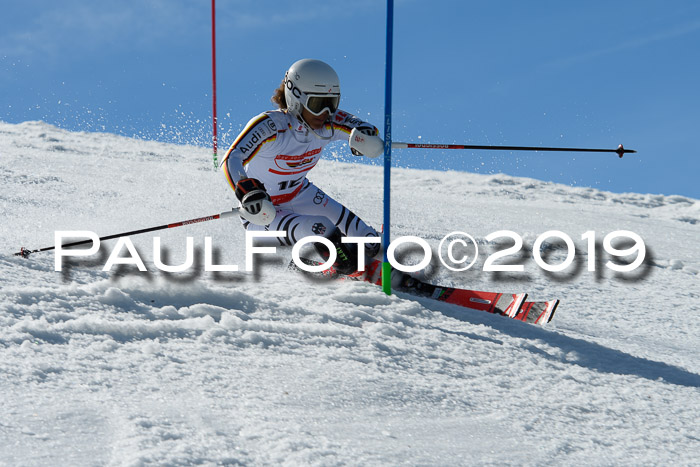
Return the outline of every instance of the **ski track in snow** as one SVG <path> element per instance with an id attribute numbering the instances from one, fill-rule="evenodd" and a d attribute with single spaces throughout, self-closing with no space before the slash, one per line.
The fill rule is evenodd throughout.
<path id="1" fill-rule="evenodd" d="M 397 169 L 392 172 L 392 236 L 417 235 L 436 248 L 443 235 L 458 230 L 473 234 L 483 251 L 474 269 L 458 273 L 436 266 L 431 281 L 483 290 L 528 291 L 531 299 L 559 298 L 563 301 L 553 321 L 543 328 L 400 293 L 388 297 L 369 283 L 316 283 L 287 271 L 288 250 L 262 263 L 256 273 L 207 273 L 202 266 L 204 237 L 212 237 L 219 263 L 244 265 L 243 230 L 237 220 L 217 220 L 131 238 L 150 271 L 143 273 L 130 266 L 101 271 L 114 242 L 104 242 L 101 254 L 73 263 L 65 273 L 55 272 L 53 253 L 37 253 L 26 260 L 12 255 L 22 246 L 37 248 L 53 245 L 55 230 L 89 230 L 105 235 L 220 213 L 237 203 L 221 174 L 212 170 L 207 149 L 147 142 L 106 134 L 68 132 L 38 121 L 13 125 L 0 122 L 0 239 L 0 465 L 387 465 L 504 465 L 696 465 L 700 456 L 700 384 L 699 339 L 700 201 L 679 196 L 604 192 L 509 176 Z M 381 168 L 323 160 L 310 177 L 371 224 L 381 227 Z M 600 238 L 614 230 L 631 230 L 644 238 L 650 254 L 639 273 L 619 276 L 606 269 L 601 251 L 596 272 L 588 272 L 584 232 L 591 230 Z M 564 273 L 544 273 L 526 250 L 546 230 L 563 230 L 577 243 L 576 264 Z M 481 273 L 486 254 L 497 246 L 484 237 L 503 228 L 517 232 L 525 241 L 525 273 Z M 153 267 L 152 236 L 160 236 L 170 264 L 183 263 L 185 236 L 194 236 L 198 264 L 192 273 L 166 274 Z M 567 253 L 560 244 L 547 244 L 550 263 L 562 262 Z"/>

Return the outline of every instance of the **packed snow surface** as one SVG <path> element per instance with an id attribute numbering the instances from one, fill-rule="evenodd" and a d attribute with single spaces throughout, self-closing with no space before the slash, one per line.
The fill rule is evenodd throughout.
<path id="1" fill-rule="evenodd" d="M 285 249 L 256 262 L 255 272 L 245 272 L 244 232 L 237 218 L 220 219 L 130 237 L 148 271 L 126 264 L 102 271 L 117 240 L 103 242 L 97 255 L 63 261 L 64 271 L 56 272 L 53 251 L 36 253 L 26 259 L 13 255 L 23 246 L 33 250 L 54 245 L 54 231 L 87 230 L 103 236 L 217 214 L 237 205 L 222 175 L 213 169 L 208 149 L 170 145 L 105 134 L 67 132 L 41 122 L 0 124 L 0 465 L 472 465 L 693 465 L 700 460 L 700 241 L 700 201 L 679 196 L 606 192 L 508 176 L 398 169 L 392 172 L 392 238 L 411 235 L 425 239 L 436 252 L 442 237 L 455 230 L 471 234 L 481 248 L 477 264 L 466 272 L 454 272 L 435 262 L 425 276 L 438 283 L 482 290 L 529 293 L 531 299 L 559 298 L 562 302 L 553 322 L 543 327 L 399 293 L 387 297 L 377 286 L 356 282 L 314 282 L 286 269 L 291 253 Z M 310 174 L 313 181 L 378 229 L 382 221 L 382 168 L 337 162 L 331 154 Z M 546 272 L 533 261 L 532 244 L 550 229 L 566 233 L 576 243 L 575 262 L 563 272 Z M 634 231 L 646 242 L 645 264 L 630 273 L 614 273 L 605 262 L 622 262 L 603 250 L 603 237 L 616 230 Z M 512 239 L 485 239 L 501 229 L 515 232 L 525 240 L 521 251 L 496 261 L 500 264 L 524 264 L 524 272 L 495 273 L 482 271 L 487 255 L 512 245 Z M 188 236 L 194 240 L 195 266 L 182 273 L 165 273 L 154 266 L 153 237 L 160 236 L 165 264 L 183 264 Z M 204 238 L 211 237 L 216 265 L 239 265 L 240 272 L 205 272 Z M 549 237 L 543 250 L 547 263 L 560 264 L 567 256 L 566 244 Z M 582 234 L 595 231 L 595 258 Z M 405 262 L 419 260 L 415 247 L 404 254 Z"/>

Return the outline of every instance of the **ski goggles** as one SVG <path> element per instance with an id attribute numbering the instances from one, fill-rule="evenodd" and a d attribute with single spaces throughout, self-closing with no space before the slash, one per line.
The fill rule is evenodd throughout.
<path id="1" fill-rule="evenodd" d="M 306 95 L 306 101 L 304 106 L 309 112 L 315 116 L 319 116 L 326 111 L 330 112 L 330 114 L 334 114 L 338 108 L 340 97 L 339 95 Z"/>

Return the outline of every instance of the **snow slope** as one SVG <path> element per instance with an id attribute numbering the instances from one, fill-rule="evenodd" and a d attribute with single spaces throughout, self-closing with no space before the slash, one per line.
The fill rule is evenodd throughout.
<path id="1" fill-rule="evenodd" d="M 437 264 L 431 272 L 433 281 L 485 290 L 527 291 L 533 299 L 561 298 L 562 304 L 553 322 L 543 328 L 402 294 L 389 296 L 365 283 L 315 283 L 287 271 L 288 250 L 259 262 L 255 273 L 210 273 L 202 270 L 204 237 L 212 237 L 218 263 L 244 266 L 243 231 L 238 220 L 216 220 L 131 238 L 149 270 L 144 273 L 129 265 L 101 271 L 115 241 L 105 242 L 100 253 L 55 273 L 53 253 L 37 253 L 26 260 L 12 255 L 22 246 L 34 249 L 53 245 L 55 230 L 88 230 L 105 235 L 220 213 L 237 203 L 220 173 L 213 171 L 207 149 L 163 144 L 104 134 L 67 132 L 41 122 L 0 126 L 0 465 L 398 465 L 536 465 L 694 465 L 700 458 L 700 325 L 698 321 L 700 290 L 700 201 L 677 196 L 605 192 L 507 176 L 397 169 L 393 172 L 392 236 L 417 235 L 436 247 L 443 236 L 457 230 L 474 235 L 483 251 L 474 269 L 454 273 Z M 569 234 L 577 244 L 576 264 L 562 273 L 544 273 L 526 251 L 519 260 L 526 272 L 501 274 L 481 272 L 486 255 L 497 247 L 484 237 L 503 228 L 519 233 L 529 248 L 541 233 L 555 229 Z M 374 226 L 381 226 L 381 168 L 323 160 L 310 177 Z M 649 255 L 638 272 L 618 275 L 603 267 L 607 259 L 599 248 L 596 272 L 587 271 L 587 248 L 580 235 L 592 229 L 600 242 L 609 231 L 630 230 L 644 238 Z M 194 237 L 198 266 L 188 273 L 168 274 L 153 267 L 153 236 L 160 236 L 170 265 L 184 262 L 186 236 Z M 559 244 L 549 243 L 549 263 L 561 262 L 566 254 Z"/>

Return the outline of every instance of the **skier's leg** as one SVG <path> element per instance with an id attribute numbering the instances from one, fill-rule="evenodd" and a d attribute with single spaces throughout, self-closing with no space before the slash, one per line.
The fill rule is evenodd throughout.
<path id="1" fill-rule="evenodd" d="M 284 208 L 298 214 L 322 216 L 328 219 L 333 225 L 337 227 L 344 236 L 355 237 L 379 237 L 379 233 L 351 211 L 318 188 L 314 184 L 309 182 L 291 202 L 285 204 Z M 365 254 L 371 258 L 376 256 L 380 249 L 380 243 L 365 243 Z"/>
<path id="2" fill-rule="evenodd" d="M 244 225 L 247 230 L 254 231 L 284 231 L 286 236 L 275 238 L 261 238 L 255 243 L 265 246 L 292 246 L 304 237 L 313 236 L 320 236 L 328 239 L 333 245 L 336 252 L 336 261 L 333 266 L 342 274 L 348 274 L 357 270 L 357 244 L 342 243 L 342 233 L 329 219 L 323 216 L 305 215 L 294 213 L 284 210 L 278 210 L 275 220 L 268 227 L 245 222 Z M 330 251 L 323 243 L 314 243 L 315 249 L 324 260 L 330 257 Z"/>

